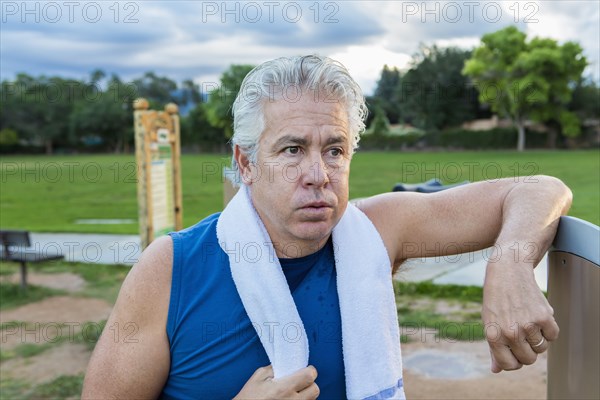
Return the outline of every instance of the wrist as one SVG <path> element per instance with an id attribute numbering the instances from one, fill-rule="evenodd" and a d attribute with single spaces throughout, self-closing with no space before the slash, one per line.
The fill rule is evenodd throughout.
<path id="1" fill-rule="evenodd" d="M 514 264 L 521 265 L 526 265 L 533 268 L 540 262 L 544 255 L 545 251 L 537 242 L 530 240 L 504 240 L 502 241 L 497 241 L 491 249 L 491 252 L 488 259 L 488 265 Z"/>

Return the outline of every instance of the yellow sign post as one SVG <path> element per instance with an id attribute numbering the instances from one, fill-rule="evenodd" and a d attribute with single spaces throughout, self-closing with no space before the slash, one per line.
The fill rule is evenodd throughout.
<path id="1" fill-rule="evenodd" d="M 136 160 L 138 168 L 137 181 L 138 210 L 141 244 L 143 249 L 157 237 L 174 230 L 182 230 L 182 203 L 180 153 L 180 127 L 177 105 L 171 103 L 166 105 L 164 111 L 149 110 L 149 104 L 147 100 L 141 98 L 134 100 L 134 121 L 136 156 Z"/>

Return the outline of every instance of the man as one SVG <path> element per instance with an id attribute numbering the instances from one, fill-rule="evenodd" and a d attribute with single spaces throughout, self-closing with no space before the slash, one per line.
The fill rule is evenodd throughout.
<path id="1" fill-rule="evenodd" d="M 335 263 L 329 257 L 332 231 L 348 207 L 348 180 L 352 155 L 357 146 L 366 111 L 363 95 L 343 66 L 327 58 L 308 56 L 278 59 L 262 64 L 246 77 L 234 106 L 233 165 L 237 181 L 248 187 L 252 204 L 267 232 L 291 290 L 315 269 L 328 280 L 324 288 L 335 312 L 309 309 L 302 317 L 305 327 L 314 313 L 330 319 L 326 327 L 332 327 L 328 341 L 310 330 L 310 365 L 277 380 L 234 287 L 228 265 L 215 235 L 219 213 L 184 231 L 157 239 L 147 248 L 126 279 L 112 313 L 90 361 L 84 384 L 83 398 L 272 398 L 329 398 L 345 398 L 339 310 L 335 290 Z M 365 199 L 356 205 L 373 223 L 388 253 L 390 272 L 408 258 L 422 257 L 427 249 L 448 249 L 467 251 L 495 246 L 486 273 L 482 321 L 499 329 L 487 330 L 492 371 L 514 370 L 533 362 L 559 334 L 552 309 L 534 281 L 533 269 L 551 243 L 560 217 L 571 205 L 571 192 L 556 178 L 540 176 L 528 181 L 516 178 L 474 183 L 434 194 L 388 193 Z M 131 335 L 127 341 L 122 338 L 126 328 Z"/>

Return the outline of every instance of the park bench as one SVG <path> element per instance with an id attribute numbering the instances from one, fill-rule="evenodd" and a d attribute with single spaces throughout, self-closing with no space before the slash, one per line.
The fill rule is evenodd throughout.
<path id="1" fill-rule="evenodd" d="M 1 248 L 0 259 L 3 261 L 11 261 L 20 263 L 21 283 L 21 287 L 24 291 L 27 286 L 27 262 L 32 263 L 44 261 L 64 259 L 63 254 L 44 254 L 28 248 L 31 246 L 30 236 L 28 231 L 12 230 L 0 230 L 0 240 Z"/>

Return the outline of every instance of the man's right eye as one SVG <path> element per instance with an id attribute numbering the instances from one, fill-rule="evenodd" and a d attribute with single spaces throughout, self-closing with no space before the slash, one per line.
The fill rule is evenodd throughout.
<path id="1" fill-rule="evenodd" d="M 294 155 L 298 154 L 300 149 L 296 146 L 291 146 L 293 147 L 288 147 L 283 151 L 289 154 Z"/>

